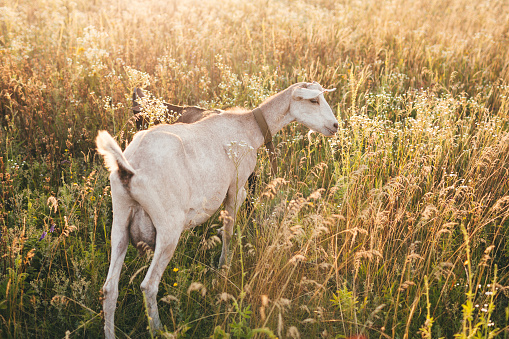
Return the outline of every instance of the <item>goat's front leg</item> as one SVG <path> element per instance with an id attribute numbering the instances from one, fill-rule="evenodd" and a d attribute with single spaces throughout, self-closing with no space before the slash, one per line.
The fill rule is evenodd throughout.
<path id="1" fill-rule="evenodd" d="M 222 249 L 221 256 L 219 262 L 220 269 L 227 261 L 229 256 L 229 245 L 233 232 L 233 228 L 236 218 L 237 212 L 247 196 L 245 188 L 241 187 L 238 191 L 235 192 L 235 189 L 229 189 L 225 203 L 225 209 L 228 215 L 223 219 L 222 245 Z"/>
<path id="2" fill-rule="evenodd" d="M 118 289 L 119 277 L 127 249 L 129 240 L 128 237 L 128 219 L 129 211 L 125 208 L 121 211 L 115 210 L 114 215 L 111 236 L 111 245 L 112 249 L 111 254 L 111 259 L 108 274 L 103 289 L 103 308 L 105 323 L 105 336 L 107 339 L 111 339 L 115 338 L 114 331 L 114 316 L 118 295 Z"/>

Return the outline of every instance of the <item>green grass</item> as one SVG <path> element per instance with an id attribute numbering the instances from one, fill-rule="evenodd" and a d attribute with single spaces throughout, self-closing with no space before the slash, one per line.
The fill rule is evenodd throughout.
<path id="1" fill-rule="evenodd" d="M 216 270 L 221 246 L 216 233 L 221 221 L 218 213 L 206 223 L 183 235 L 161 283 L 158 297 L 164 337 L 212 338 L 340 338 L 360 334 L 370 338 L 474 338 L 507 337 L 509 250 L 509 96 L 507 5 L 504 1 L 288 1 L 107 1 L 5 0 L 0 7 L 0 338 L 102 337 L 101 288 L 108 270 L 110 253 L 111 201 L 107 171 L 95 150 L 94 139 L 101 128 L 117 136 L 124 147 L 134 134 L 130 103 L 132 87 L 139 86 L 166 102 L 215 108 L 238 106 L 253 108 L 269 96 L 298 81 L 313 81 L 339 89 L 326 97 L 336 115 L 342 118 L 342 128 L 333 139 L 307 133 L 304 127 L 290 124 L 275 137 L 278 155 L 278 179 L 271 177 L 266 152 L 260 149 L 257 170 L 260 180 L 253 200 L 253 212 L 240 211 L 232 248 L 233 258 L 230 270 Z M 151 260 L 129 247 L 122 272 L 116 317 L 117 337 L 144 338 L 150 336 L 140 285 Z"/>

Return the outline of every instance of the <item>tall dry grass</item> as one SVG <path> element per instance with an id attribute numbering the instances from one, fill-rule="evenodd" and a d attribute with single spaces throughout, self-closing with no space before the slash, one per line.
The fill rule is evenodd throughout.
<path id="1" fill-rule="evenodd" d="M 1 122 L 0 201 L 0 337 L 96 337 L 102 335 L 101 288 L 108 270 L 111 203 L 106 172 L 92 145 L 98 129 L 109 129 L 125 144 L 135 133 L 130 110 L 130 92 L 135 85 L 171 103 L 220 108 L 232 106 L 254 107 L 270 95 L 298 81 L 314 81 L 339 89 L 326 97 L 344 124 L 336 137 L 327 139 L 292 124 L 276 136 L 279 178 L 270 177 L 265 151 L 261 150 L 257 171 L 261 181 L 252 199 L 254 210 L 241 210 L 236 229 L 232 265 L 227 271 L 215 269 L 221 245 L 217 233 L 220 215 L 183 236 L 160 287 L 161 316 L 167 337 L 225 337 L 336 338 L 361 334 L 369 338 L 460 337 L 505 337 L 507 322 L 509 171 L 508 90 L 509 5 L 504 1 L 258 1 L 67 1 L 61 0 L 3 1 L 0 5 L 0 103 Z M 129 248 L 121 278 L 117 315 L 118 337 L 146 337 L 148 333 L 139 286 L 151 259 Z"/>

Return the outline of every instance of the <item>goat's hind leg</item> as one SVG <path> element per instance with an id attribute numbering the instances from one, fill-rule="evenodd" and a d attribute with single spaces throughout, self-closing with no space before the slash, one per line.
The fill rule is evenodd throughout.
<path id="1" fill-rule="evenodd" d="M 161 323 L 160 321 L 156 296 L 157 298 L 158 289 L 161 278 L 167 266 L 173 255 L 179 239 L 184 221 L 183 216 L 182 218 L 170 217 L 160 217 L 162 213 L 154 213 L 152 210 L 149 214 L 156 229 L 156 241 L 154 254 L 150 266 L 144 279 L 141 285 L 141 289 L 145 294 L 149 319 L 149 325 L 152 330 L 157 330 L 161 328 Z"/>
<path id="2" fill-rule="evenodd" d="M 115 338 L 114 331 L 114 316 L 118 295 L 118 289 L 119 277 L 127 249 L 129 240 L 129 233 L 128 229 L 131 215 L 131 210 L 128 204 L 124 201 L 116 201 L 115 196 L 113 198 L 113 223 L 111 233 L 111 259 L 108 274 L 103 289 L 103 308 L 105 323 L 105 335 L 107 339 Z"/>

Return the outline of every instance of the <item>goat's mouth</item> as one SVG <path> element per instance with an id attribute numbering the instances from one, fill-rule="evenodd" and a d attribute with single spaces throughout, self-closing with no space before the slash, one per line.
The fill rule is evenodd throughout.
<path id="1" fill-rule="evenodd" d="M 334 129 L 324 126 L 325 129 L 328 133 L 327 137 L 328 136 L 332 136 L 337 132 L 337 128 Z"/>

